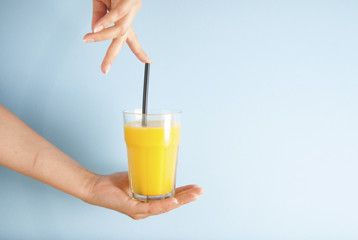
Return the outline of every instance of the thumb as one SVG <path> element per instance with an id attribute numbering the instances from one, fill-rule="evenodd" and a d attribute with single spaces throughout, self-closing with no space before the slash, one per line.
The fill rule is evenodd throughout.
<path id="1" fill-rule="evenodd" d="M 107 7 L 102 1 L 94 0 L 93 3 L 93 11 L 92 20 L 92 24 L 91 29 L 92 27 L 92 32 L 94 32 L 94 27 L 95 23 L 105 15 L 107 14 Z M 97 31 L 101 31 L 103 29 L 96 29 Z"/>

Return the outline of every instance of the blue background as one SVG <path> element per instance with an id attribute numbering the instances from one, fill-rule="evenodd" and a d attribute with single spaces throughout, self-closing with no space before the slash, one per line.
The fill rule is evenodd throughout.
<path id="1" fill-rule="evenodd" d="M 184 185 L 194 183 L 201 185 L 207 191 L 198 201 L 166 214 L 136 221 L 114 211 L 89 205 L 71 196 L 0 166 L 0 239 L 358 239 L 358 233 L 358 123 L 358 13 L 358 1 L 145 1 L 134 22 L 134 26 L 144 48 L 153 61 L 151 75 L 149 103 L 152 108 L 182 109 L 184 113 L 177 185 Z M 8 108 L 44 137 L 89 169 L 103 175 L 127 169 L 121 110 L 140 107 L 144 65 L 125 46 L 106 77 L 100 71 L 100 65 L 109 42 L 85 44 L 81 39 L 90 29 L 92 1 L 2 1 L 0 9 L 0 103 Z"/>

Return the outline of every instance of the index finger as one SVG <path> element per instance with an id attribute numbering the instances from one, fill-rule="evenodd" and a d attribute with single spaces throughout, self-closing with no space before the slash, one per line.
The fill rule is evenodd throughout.
<path id="1" fill-rule="evenodd" d="M 131 26 L 128 31 L 128 35 L 127 40 L 126 39 L 128 45 L 132 51 L 136 56 L 139 60 L 145 63 L 151 63 L 151 61 L 150 59 L 144 51 L 141 46 L 134 30 L 132 26 Z"/>

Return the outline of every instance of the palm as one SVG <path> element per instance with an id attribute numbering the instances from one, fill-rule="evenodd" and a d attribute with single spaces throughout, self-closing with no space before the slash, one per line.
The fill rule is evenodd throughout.
<path id="1" fill-rule="evenodd" d="M 143 203 L 131 198 L 129 185 L 128 174 L 127 172 L 119 172 L 109 175 L 101 176 L 91 190 L 88 203 L 112 209 L 123 213 L 135 219 L 141 219 L 153 215 L 164 213 L 197 199 L 199 194 L 203 192 L 201 188 L 195 185 L 188 185 L 183 187 L 177 188 L 175 197 L 148 203 Z"/>

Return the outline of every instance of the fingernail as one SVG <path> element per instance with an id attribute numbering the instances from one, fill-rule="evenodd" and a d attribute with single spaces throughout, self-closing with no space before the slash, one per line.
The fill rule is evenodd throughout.
<path id="1" fill-rule="evenodd" d="M 83 42 L 86 43 L 94 42 L 94 39 L 88 38 L 90 39 L 83 39 Z"/>
<path id="2" fill-rule="evenodd" d="M 149 63 L 152 63 L 152 60 L 148 57 L 147 56 L 147 61 L 149 61 Z"/>
<path id="3" fill-rule="evenodd" d="M 174 199 L 174 203 L 177 204 L 179 203 L 177 199 L 175 197 Z"/>
<path id="4" fill-rule="evenodd" d="M 106 65 L 105 69 L 105 73 L 106 75 L 109 71 L 111 67 L 111 65 Z"/>
<path id="5" fill-rule="evenodd" d="M 101 25 L 95 28 L 94 29 L 94 33 L 96 33 L 102 30 L 103 30 L 103 26 Z"/>

